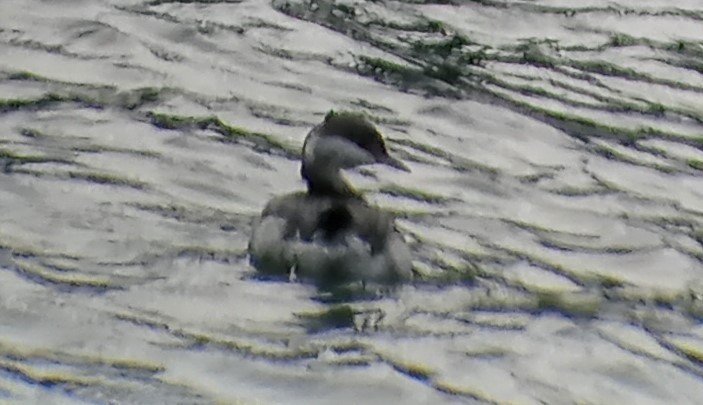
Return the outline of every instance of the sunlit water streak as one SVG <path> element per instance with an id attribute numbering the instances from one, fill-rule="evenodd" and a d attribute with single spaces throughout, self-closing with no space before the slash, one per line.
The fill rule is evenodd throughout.
<path id="1" fill-rule="evenodd" d="M 0 333 L 0 402 L 17 403 L 490 403 L 699 403 L 703 395 L 703 226 L 703 46 L 700 33 L 703 11 L 698 1 L 590 1 L 575 7 L 568 1 L 343 2 L 259 1 L 5 1 L 0 4 Z M 364 111 L 372 115 L 412 174 L 372 167 L 349 175 L 376 203 L 399 214 L 399 225 L 412 244 L 418 281 L 378 298 L 337 302 L 308 285 L 256 278 L 245 257 L 251 222 L 270 197 L 301 188 L 297 157 L 305 134 L 331 108 Z"/>

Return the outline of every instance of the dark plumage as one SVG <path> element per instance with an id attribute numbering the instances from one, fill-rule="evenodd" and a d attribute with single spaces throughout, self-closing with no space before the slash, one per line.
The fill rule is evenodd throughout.
<path id="1" fill-rule="evenodd" d="M 411 259 L 409 250 L 396 230 L 393 215 L 369 204 L 341 176 L 340 169 L 375 163 L 383 163 L 409 172 L 403 163 L 390 156 L 381 135 L 375 127 L 361 115 L 347 113 L 329 113 L 323 122 L 309 132 L 303 147 L 301 174 L 309 190 L 276 197 L 266 205 L 254 229 L 249 246 L 251 262 L 260 271 L 273 274 L 288 274 L 294 271 L 297 276 L 317 280 L 328 280 L 330 276 L 339 281 L 374 281 L 390 283 L 410 278 Z"/>

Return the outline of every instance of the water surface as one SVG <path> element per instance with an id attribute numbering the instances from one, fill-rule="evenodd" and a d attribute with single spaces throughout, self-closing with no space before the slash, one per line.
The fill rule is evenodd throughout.
<path id="1" fill-rule="evenodd" d="M 223 1 L 5 1 L 0 4 L 0 362 L 0 400 L 10 403 L 208 403 L 323 404 L 334 403 L 697 404 L 703 396 L 703 114 L 703 9 L 697 1 L 588 1 L 576 7 L 567 1 Z M 302 188 L 298 158 L 304 135 L 330 109 L 363 111 L 371 115 L 389 140 L 392 151 L 410 165 L 412 174 L 377 167 L 349 175 L 372 201 L 399 214 L 399 225 L 412 245 L 418 281 L 378 298 L 336 303 L 306 284 L 259 280 L 247 262 L 246 245 L 253 220 L 270 197 Z"/>

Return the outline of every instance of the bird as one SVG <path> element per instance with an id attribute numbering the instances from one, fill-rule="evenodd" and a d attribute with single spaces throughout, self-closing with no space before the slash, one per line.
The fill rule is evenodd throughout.
<path id="1" fill-rule="evenodd" d="M 274 197 L 265 206 L 253 226 L 248 248 L 250 263 L 262 274 L 281 276 L 288 276 L 290 280 L 309 280 L 325 286 L 354 282 L 394 285 L 412 279 L 412 259 L 410 250 L 402 234 L 398 231 L 394 216 L 389 212 L 368 203 L 361 194 L 346 181 L 340 170 L 374 164 L 383 164 L 405 172 L 411 172 L 406 164 L 389 154 L 383 137 L 377 128 L 361 113 L 329 111 L 322 122 L 313 127 L 307 135 L 302 148 L 300 173 L 308 189 Z"/>

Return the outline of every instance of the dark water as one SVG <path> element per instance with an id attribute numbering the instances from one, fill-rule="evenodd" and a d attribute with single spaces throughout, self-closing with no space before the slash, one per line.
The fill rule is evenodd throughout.
<path id="1" fill-rule="evenodd" d="M 306 2 L 294 1 L 1 1 L 0 10 L 0 403 L 167 403 L 326 404 L 331 403 L 698 404 L 703 397 L 703 51 L 703 5 L 698 1 L 588 1 L 575 8 L 569 1 Z M 370 113 L 412 174 L 377 167 L 348 175 L 374 202 L 395 212 L 412 248 L 420 280 L 380 299 L 330 304 L 310 285 L 256 280 L 245 253 L 252 220 L 271 196 L 302 188 L 297 158 L 305 133 L 331 109 L 350 109 Z"/>

